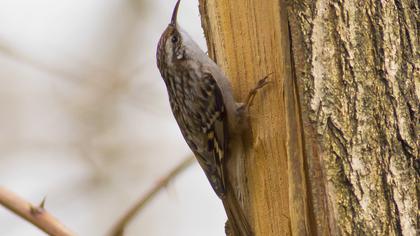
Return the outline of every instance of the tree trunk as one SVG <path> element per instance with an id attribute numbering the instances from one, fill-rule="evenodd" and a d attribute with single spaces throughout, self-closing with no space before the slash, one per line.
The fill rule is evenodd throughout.
<path id="1" fill-rule="evenodd" d="M 415 235 L 418 228 L 419 180 L 419 56 L 418 1 L 333 1 L 321 0 L 319 1 L 289 1 L 288 8 L 296 75 L 298 79 L 299 91 L 305 130 L 305 149 L 309 166 L 309 177 L 313 200 L 318 236 L 328 231 L 334 235 Z"/>
<path id="2" fill-rule="evenodd" d="M 297 98 L 294 89 L 284 89 L 294 87 L 291 72 L 289 35 L 288 31 L 286 9 L 279 6 L 278 1 L 227 1 L 212 1 L 200 0 L 200 9 L 204 31 L 207 38 L 209 54 L 222 68 L 231 80 L 237 98 L 244 98 L 258 80 L 270 74 L 270 83 L 257 97 L 250 111 L 250 122 L 252 129 L 249 134 L 245 159 L 233 162 L 245 162 L 242 166 L 243 181 L 238 181 L 236 185 L 240 192 L 248 217 L 256 235 L 291 235 L 291 231 L 306 233 L 308 229 L 308 216 L 306 188 L 303 164 L 302 139 Z M 291 176 L 288 170 L 294 173 Z"/>
<path id="3" fill-rule="evenodd" d="M 246 0 L 200 0 L 200 10 L 210 56 L 220 65 L 231 80 L 237 97 L 243 98 L 256 81 L 270 73 L 273 83 L 257 99 L 251 111 L 252 128 L 247 156 L 242 167 L 247 180 L 238 183 L 248 217 L 256 235 L 416 235 L 419 225 L 419 169 L 420 143 L 418 138 L 420 129 L 419 98 L 419 3 L 413 0 L 377 1 L 342 1 L 322 0 L 312 1 Z"/>

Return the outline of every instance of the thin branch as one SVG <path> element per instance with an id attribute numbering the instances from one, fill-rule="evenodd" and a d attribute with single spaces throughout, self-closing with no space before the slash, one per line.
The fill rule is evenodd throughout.
<path id="1" fill-rule="evenodd" d="M 146 206 L 167 184 L 178 175 L 183 172 L 186 168 L 192 164 L 194 160 L 193 156 L 187 158 L 180 163 L 162 179 L 158 183 L 136 202 L 135 202 L 131 208 L 123 214 L 123 215 L 117 222 L 108 235 L 111 236 L 122 236 L 125 228 L 138 212 Z"/>
<path id="2" fill-rule="evenodd" d="M 59 236 L 70 236 L 75 235 L 63 225 L 55 218 L 45 210 L 44 205 L 44 200 L 39 206 L 35 206 L 21 198 L 21 197 L 6 189 L 0 186 L 0 204 L 14 213 L 18 215 L 26 220 L 46 233 L 50 235 Z"/>

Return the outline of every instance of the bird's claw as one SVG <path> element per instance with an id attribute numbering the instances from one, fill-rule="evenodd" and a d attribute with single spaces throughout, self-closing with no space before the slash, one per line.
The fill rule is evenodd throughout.
<path id="1" fill-rule="evenodd" d="M 245 105 L 248 109 L 251 106 L 254 99 L 258 91 L 259 90 L 261 89 L 271 82 L 268 77 L 274 73 L 270 73 L 263 78 L 259 80 L 253 89 L 251 89 L 248 95 Z"/>

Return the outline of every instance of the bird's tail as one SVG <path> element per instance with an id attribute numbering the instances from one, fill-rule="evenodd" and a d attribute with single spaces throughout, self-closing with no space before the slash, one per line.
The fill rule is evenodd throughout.
<path id="1" fill-rule="evenodd" d="M 230 190 L 232 191 L 227 191 L 225 196 L 222 200 L 228 219 L 225 226 L 226 234 L 228 236 L 252 236 L 254 235 L 249 224 L 247 219 L 244 214 L 244 212 L 240 205 L 238 200 L 235 196 L 234 191 Z"/>

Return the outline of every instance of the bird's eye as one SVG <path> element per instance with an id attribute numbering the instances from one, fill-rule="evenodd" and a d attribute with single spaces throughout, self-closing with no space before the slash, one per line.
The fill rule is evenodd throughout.
<path id="1" fill-rule="evenodd" d="M 174 43 L 178 42 L 178 38 L 175 34 L 173 37 L 172 35 L 171 42 Z"/>

